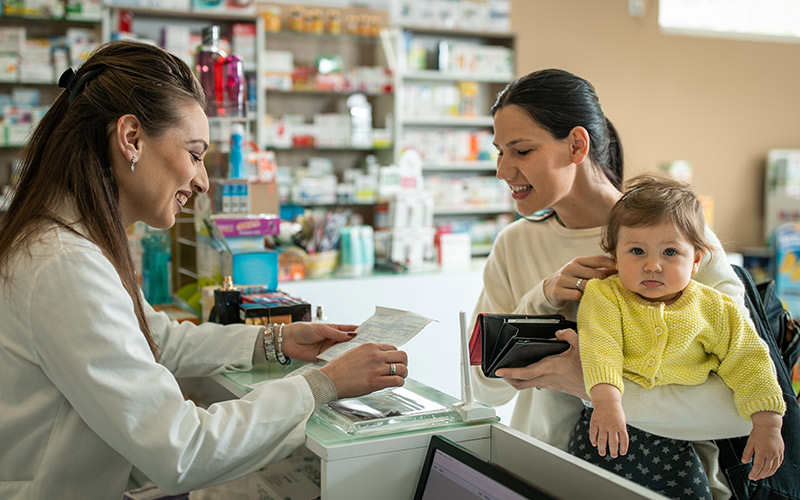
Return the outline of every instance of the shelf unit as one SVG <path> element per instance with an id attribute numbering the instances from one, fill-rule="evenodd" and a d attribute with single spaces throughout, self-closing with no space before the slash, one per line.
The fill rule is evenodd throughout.
<path id="1" fill-rule="evenodd" d="M 176 26 L 188 29 L 191 34 L 199 36 L 203 28 L 215 24 L 220 26 L 222 38 L 231 40 L 233 26 L 238 23 L 251 24 L 255 26 L 255 37 L 253 51 L 255 58 L 243 61 L 246 76 L 255 76 L 257 96 L 263 95 L 264 88 L 261 52 L 258 48 L 264 46 L 264 27 L 263 18 L 250 9 L 217 11 L 180 10 L 159 8 L 127 7 L 108 6 L 104 9 L 103 40 L 109 40 L 114 36 L 113 27 L 118 26 L 120 12 L 132 14 L 131 30 L 138 36 L 157 41 L 162 40 L 162 30 L 167 26 Z M 259 133 L 257 117 L 263 116 L 265 112 L 263 99 L 256 99 L 256 109 L 248 111 L 247 120 L 236 117 L 232 121 L 245 121 L 248 126 L 248 133 L 256 139 Z M 210 122 L 212 142 L 221 142 L 230 138 L 229 120 L 212 120 Z M 194 63 L 189 54 L 177 54 L 184 58 L 191 67 Z"/>
<path id="2" fill-rule="evenodd" d="M 7 28 L 25 27 L 26 39 L 47 38 L 52 38 L 65 35 L 69 28 L 91 29 L 99 38 L 102 32 L 101 19 L 75 19 L 64 17 L 54 18 L 50 17 L 3 15 L 0 18 L 0 27 Z M 54 69 L 52 81 L 34 81 L 30 80 L 0 81 L 0 93 L 10 94 L 14 88 L 30 89 L 40 92 L 40 106 L 48 107 L 58 95 L 61 89 L 57 88 L 58 69 Z M 12 163 L 19 150 L 25 143 L 24 137 L 31 131 L 18 130 L 16 134 L 8 134 L 18 137 L 7 143 L 6 136 L 6 131 L 4 128 L 2 144 L 0 148 L 0 191 L 10 183 L 12 175 Z M 0 212 L 4 205 L 1 193 L 0 195 Z M 6 54 L 13 53 L 4 48 L 2 52 Z"/>
<path id="3" fill-rule="evenodd" d="M 395 107 L 395 159 L 399 159 L 406 149 L 416 149 L 422 157 L 426 188 L 431 188 L 435 194 L 434 223 L 437 227 L 448 226 L 453 230 L 468 230 L 472 237 L 472 252 L 475 256 L 488 254 L 494 234 L 512 218 L 513 206 L 505 186 L 494 178 L 496 166 L 496 154 L 491 143 L 493 120 L 489 112 L 496 94 L 514 78 L 513 60 L 515 37 L 508 33 L 439 29 L 398 25 L 391 34 L 396 46 Z M 463 191 L 485 193 L 487 198 L 457 197 L 451 195 Z M 499 60 L 507 62 L 487 70 L 487 60 Z M 495 229 L 491 235 L 487 236 L 487 227 Z"/>
<path id="4" fill-rule="evenodd" d="M 394 125 L 391 119 L 394 92 L 366 90 L 362 88 L 339 90 L 321 90 L 313 87 L 313 83 L 295 81 L 292 88 L 266 88 L 264 94 L 265 110 L 263 129 L 268 129 L 270 120 L 275 128 L 284 125 L 286 116 L 296 120 L 301 117 L 304 125 L 310 125 L 317 114 L 350 114 L 346 102 L 348 97 L 357 92 L 365 95 L 372 109 L 372 129 L 391 129 Z M 294 68 L 316 68 L 316 59 L 321 56 L 340 57 L 344 73 L 356 67 L 386 68 L 387 60 L 379 37 L 344 34 L 337 35 L 277 31 L 265 33 L 265 51 L 292 52 Z M 363 169 L 368 155 L 373 155 L 379 165 L 389 165 L 393 160 L 393 144 L 364 146 L 335 146 L 308 144 L 297 141 L 290 143 L 277 143 L 262 135 L 259 142 L 260 148 L 275 151 L 278 167 L 287 169 L 292 177 L 315 157 L 321 157 L 333 163 L 333 173 L 341 183 L 344 173 L 348 169 Z M 375 204 L 353 203 L 345 206 L 362 215 L 367 222 L 371 222 L 373 215 L 369 209 Z M 305 207 L 333 206 L 333 204 L 300 202 L 287 198 L 284 191 L 281 204 L 299 204 Z"/>

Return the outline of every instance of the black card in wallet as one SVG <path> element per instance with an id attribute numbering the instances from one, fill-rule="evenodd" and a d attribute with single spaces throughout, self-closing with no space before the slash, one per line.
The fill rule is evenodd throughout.
<path id="1" fill-rule="evenodd" d="M 562 315 L 525 315 L 503 314 L 479 314 L 478 319 L 482 342 L 481 368 L 485 376 L 495 378 L 494 372 L 501 368 L 513 368 L 526 366 L 538 361 L 547 356 L 564 352 L 569 348 L 569 342 L 556 339 L 555 332 L 564 329 L 576 329 L 576 323 L 565 319 Z"/>

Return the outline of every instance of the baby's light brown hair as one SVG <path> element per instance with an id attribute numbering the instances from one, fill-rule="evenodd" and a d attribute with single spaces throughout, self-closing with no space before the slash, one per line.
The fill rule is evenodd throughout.
<path id="1" fill-rule="evenodd" d="M 635 176 L 626 182 L 624 194 L 611 210 L 608 222 L 603 232 L 600 248 L 615 257 L 620 227 L 646 227 L 666 222 L 674 225 L 689 241 L 695 249 L 709 254 L 713 257 L 712 247 L 705 237 L 705 219 L 702 204 L 697 195 L 688 184 L 671 178 L 650 174 Z"/>

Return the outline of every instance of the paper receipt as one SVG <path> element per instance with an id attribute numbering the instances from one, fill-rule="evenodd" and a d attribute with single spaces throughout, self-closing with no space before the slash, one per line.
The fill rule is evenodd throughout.
<path id="1" fill-rule="evenodd" d="M 403 345 L 411 339 L 433 320 L 412 312 L 384 307 L 376 306 L 376 312 L 356 329 L 357 334 L 352 340 L 336 344 L 319 355 L 319 359 L 329 361 L 350 350 L 362 344 L 371 342 L 388 344 L 398 347 Z"/>

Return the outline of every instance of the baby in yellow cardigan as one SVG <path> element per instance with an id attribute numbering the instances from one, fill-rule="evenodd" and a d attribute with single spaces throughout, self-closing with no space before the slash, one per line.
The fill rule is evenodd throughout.
<path id="1" fill-rule="evenodd" d="M 742 459 L 744 463 L 754 460 L 749 479 L 756 480 L 773 475 L 782 462 L 784 446 L 780 433 L 785 405 L 768 350 L 739 306 L 727 296 L 692 279 L 703 256 L 710 248 L 704 237 L 705 225 L 701 203 L 690 187 L 675 180 L 651 176 L 640 176 L 629 181 L 627 192 L 613 208 L 603 235 L 602 248 L 615 258 L 618 274 L 603 280 L 593 279 L 587 283 L 578 311 L 580 351 L 585 383 L 593 408 L 589 429 L 589 439 L 602 457 L 626 455 L 630 444 L 621 399 L 624 378 L 648 388 L 666 384 L 703 384 L 711 371 L 716 372 L 733 391 L 735 404 L 743 418 L 752 420 L 752 429 Z"/>

